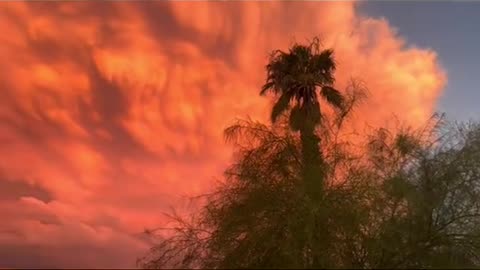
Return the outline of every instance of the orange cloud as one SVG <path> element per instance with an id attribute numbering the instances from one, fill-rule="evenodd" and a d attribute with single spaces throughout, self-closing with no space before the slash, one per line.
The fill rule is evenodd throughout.
<path id="1" fill-rule="evenodd" d="M 447 78 L 437 62 L 435 51 L 408 47 L 385 20 L 359 17 L 353 2 L 156 2 L 20 2 L 0 4 L 1 56 L 0 79 L 0 184 L 12 192 L 0 193 L 0 213 L 5 220 L 0 227 L 0 267 L 128 267 L 149 244 L 137 234 L 145 227 L 160 225 L 163 220 L 161 212 L 182 204 L 183 197 L 206 191 L 212 186 L 212 178 L 219 175 L 228 163 L 231 149 L 222 142 L 222 131 L 235 117 L 247 117 L 268 121 L 269 99 L 257 95 L 265 75 L 264 68 L 269 52 L 277 48 L 286 49 L 294 40 L 302 41 L 320 34 L 325 45 L 334 47 L 338 64 L 337 81 L 340 88 L 345 87 L 351 76 L 362 79 L 369 88 L 370 100 L 357 110 L 357 119 L 381 124 L 394 113 L 411 124 L 423 123 L 433 111 L 437 98 Z"/>

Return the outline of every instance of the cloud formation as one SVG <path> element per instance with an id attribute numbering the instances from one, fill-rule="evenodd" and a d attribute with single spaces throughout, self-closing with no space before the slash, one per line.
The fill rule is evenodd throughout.
<path id="1" fill-rule="evenodd" d="M 358 16 L 354 2 L 162 2 L 69 2 L 0 2 L 0 44 L 0 90 L 0 215 L 5 218 L 0 227 L 0 267 L 131 267 L 149 244 L 139 234 L 144 228 L 159 225 L 163 220 L 161 212 L 182 204 L 184 197 L 206 191 L 212 186 L 212 178 L 219 175 L 229 160 L 231 149 L 222 142 L 222 130 L 236 118 L 248 116 L 267 122 L 270 100 L 257 95 L 265 76 L 264 67 L 270 50 L 287 48 L 290 44 L 320 35 L 326 47 L 334 47 L 338 64 L 337 79 L 339 88 L 344 88 L 351 77 L 362 79 L 368 87 L 371 99 L 356 111 L 358 119 L 380 124 L 395 113 L 404 121 L 413 124 L 423 123 L 431 114 L 446 78 L 432 50 L 408 47 L 386 20 Z"/>

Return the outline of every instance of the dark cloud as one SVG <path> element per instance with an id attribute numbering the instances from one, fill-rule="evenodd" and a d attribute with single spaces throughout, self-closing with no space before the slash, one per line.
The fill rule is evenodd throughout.
<path id="1" fill-rule="evenodd" d="M 50 202 L 53 198 L 51 194 L 47 191 L 39 186 L 28 184 L 27 182 L 20 180 L 9 180 L 2 177 L 0 172 L 0 201 L 8 201 L 17 200 L 23 197 L 33 197 L 46 203 Z"/>

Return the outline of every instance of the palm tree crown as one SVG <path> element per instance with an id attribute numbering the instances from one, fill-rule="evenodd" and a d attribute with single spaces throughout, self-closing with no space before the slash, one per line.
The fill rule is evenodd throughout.
<path id="1" fill-rule="evenodd" d="M 320 46 L 319 39 L 315 38 L 308 46 L 296 44 L 291 47 L 288 52 L 278 50 L 273 53 L 267 68 L 267 80 L 260 93 L 262 96 L 268 92 L 272 92 L 279 97 L 273 107 L 271 117 L 272 122 L 275 122 L 280 115 L 289 109 L 292 101 L 296 102 L 290 115 L 292 127 L 299 131 L 298 120 L 307 117 L 314 125 L 318 124 L 321 118 L 317 92 L 330 104 L 337 108 L 342 108 L 343 102 L 343 98 L 339 91 L 332 87 L 335 81 L 333 76 L 336 66 L 333 57 L 333 50 L 329 49 L 321 50 Z"/>

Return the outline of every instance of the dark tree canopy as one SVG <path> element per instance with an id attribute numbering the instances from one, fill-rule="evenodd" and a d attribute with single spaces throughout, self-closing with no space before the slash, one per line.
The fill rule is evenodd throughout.
<path id="1" fill-rule="evenodd" d="M 433 132 L 405 129 L 393 131 L 380 128 L 365 138 L 360 151 L 346 140 L 335 139 L 334 133 L 324 137 L 329 148 L 325 160 L 333 168 L 327 177 L 325 195 L 319 205 L 309 200 L 302 182 L 300 140 L 288 127 L 288 119 L 284 118 L 273 127 L 250 121 L 241 121 L 226 130 L 227 138 L 236 145 L 236 162 L 225 171 L 225 179 L 208 198 L 198 215 L 186 220 L 179 218 L 173 234 L 161 240 L 140 263 L 145 268 L 177 267 L 226 268 L 445 268 L 480 267 L 480 125 L 444 126 L 430 128 Z"/>

